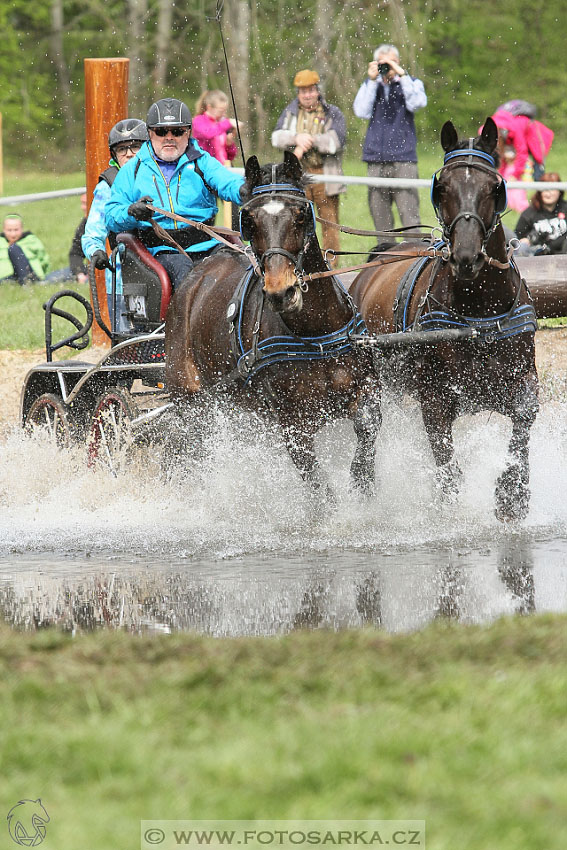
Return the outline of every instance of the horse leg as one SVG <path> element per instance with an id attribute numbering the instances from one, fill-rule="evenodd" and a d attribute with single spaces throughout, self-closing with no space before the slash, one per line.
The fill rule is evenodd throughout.
<path id="1" fill-rule="evenodd" d="M 298 425 L 293 423 L 282 424 L 283 435 L 286 447 L 293 462 L 303 478 L 315 491 L 319 491 L 324 485 L 318 460 L 316 455 L 314 431 L 306 430 Z M 332 496 L 331 492 L 327 485 L 327 495 Z"/>
<path id="2" fill-rule="evenodd" d="M 437 468 L 436 484 L 443 498 L 448 501 L 453 501 L 457 496 L 462 472 L 457 462 L 454 458 L 454 448 L 452 428 L 455 417 L 454 409 L 441 396 L 421 397 L 421 405 L 422 417 Z"/>
<path id="3" fill-rule="evenodd" d="M 379 386 L 373 382 L 372 390 L 364 396 L 358 405 L 353 421 L 354 429 L 357 439 L 355 454 L 350 469 L 351 479 L 354 487 L 362 494 L 366 496 L 372 495 L 375 489 L 375 443 L 381 426 L 382 420 Z"/>
<path id="4" fill-rule="evenodd" d="M 528 515 L 530 498 L 529 481 L 529 444 L 530 430 L 535 420 L 539 407 L 536 382 L 528 378 L 523 387 L 523 391 L 511 415 L 512 421 L 512 434 L 508 450 L 511 461 L 497 480 L 495 492 L 496 505 L 495 514 L 500 521 L 512 521 L 524 519 Z"/>

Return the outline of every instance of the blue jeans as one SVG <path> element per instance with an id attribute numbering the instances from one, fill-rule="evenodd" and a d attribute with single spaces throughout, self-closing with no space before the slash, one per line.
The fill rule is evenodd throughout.
<path id="1" fill-rule="evenodd" d="M 21 285 L 31 282 L 36 282 L 40 279 L 34 272 L 30 264 L 21 247 L 14 243 L 9 246 L 8 251 L 8 255 L 14 269 L 14 276 Z"/>
<path id="2" fill-rule="evenodd" d="M 187 256 L 178 252 L 161 252 L 156 255 L 156 259 L 163 265 L 169 276 L 173 289 L 185 278 L 194 265 L 216 249 L 214 247 L 208 251 L 202 252 L 192 252 Z"/>

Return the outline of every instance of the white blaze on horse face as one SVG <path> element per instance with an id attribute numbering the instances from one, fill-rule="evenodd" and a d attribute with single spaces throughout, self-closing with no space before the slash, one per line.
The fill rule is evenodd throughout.
<path id="1" fill-rule="evenodd" d="M 282 212 L 284 208 L 284 204 L 280 201 L 275 200 L 271 200 L 261 208 L 266 212 L 271 215 L 277 215 Z"/>

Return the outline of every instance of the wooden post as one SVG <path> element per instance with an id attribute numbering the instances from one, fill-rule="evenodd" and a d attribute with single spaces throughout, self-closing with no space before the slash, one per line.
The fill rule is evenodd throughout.
<path id="1" fill-rule="evenodd" d="M 121 58 L 84 59 L 85 75 L 85 120 L 87 209 L 90 209 L 94 189 L 98 181 L 99 174 L 108 166 L 109 157 L 108 142 L 108 134 L 113 125 L 128 116 L 128 83 L 129 59 Z M 96 276 L 98 297 L 103 321 L 109 326 L 110 322 L 108 314 L 104 271 L 96 270 Z M 109 345 L 110 341 L 95 321 L 93 325 L 93 345 Z"/>

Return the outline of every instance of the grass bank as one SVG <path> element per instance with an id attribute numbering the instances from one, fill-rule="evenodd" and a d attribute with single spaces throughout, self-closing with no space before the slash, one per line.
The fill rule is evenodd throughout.
<path id="1" fill-rule="evenodd" d="M 566 660 L 567 618 L 556 615 L 502 620 L 485 629 L 438 622 L 415 634 L 392 636 L 376 631 L 300 632 L 278 639 L 217 640 L 181 634 L 167 637 L 138 637 L 110 631 L 75 638 L 51 631 L 29 634 L 0 630 L 2 802 L 6 813 L 20 798 L 41 799 L 51 817 L 45 847 L 63 850 L 139 847 L 139 819 L 220 819 L 295 818 L 425 819 L 429 850 L 535 850 L 563 850 L 567 788 Z"/>

